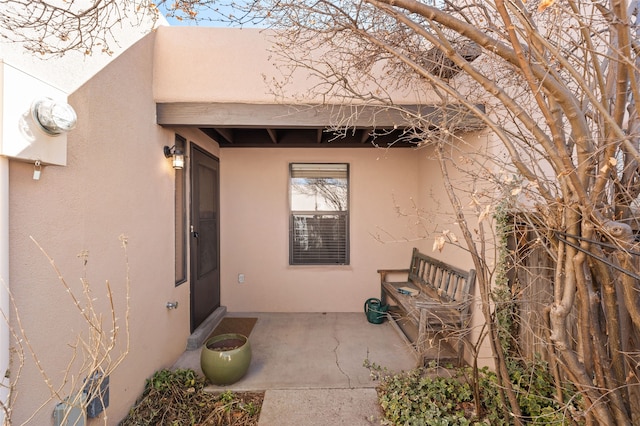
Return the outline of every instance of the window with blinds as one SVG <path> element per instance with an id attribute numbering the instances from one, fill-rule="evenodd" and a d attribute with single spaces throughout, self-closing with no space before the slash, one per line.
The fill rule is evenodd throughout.
<path id="1" fill-rule="evenodd" d="M 349 264 L 349 218 L 348 214 L 349 188 L 349 173 L 348 164 L 298 163 L 291 163 L 290 168 L 290 224 L 289 228 L 290 240 L 290 265 L 316 265 Z"/>

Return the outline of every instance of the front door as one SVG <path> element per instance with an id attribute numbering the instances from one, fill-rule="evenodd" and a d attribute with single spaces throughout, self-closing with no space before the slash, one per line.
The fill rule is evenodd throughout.
<path id="1" fill-rule="evenodd" d="M 191 333 L 220 305 L 219 241 L 219 160 L 192 143 L 191 148 L 191 233 L 191 326 Z"/>

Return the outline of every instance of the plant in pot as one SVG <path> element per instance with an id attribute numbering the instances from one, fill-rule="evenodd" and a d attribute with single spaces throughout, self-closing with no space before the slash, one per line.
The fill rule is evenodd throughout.
<path id="1" fill-rule="evenodd" d="M 229 385 L 234 383 L 241 379 L 246 373 L 249 367 L 252 355 L 250 342 L 246 336 L 236 333 L 229 333 L 211 337 L 206 340 L 202 348 L 200 361 L 202 370 L 206 378 L 212 383 L 216 385 Z"/>

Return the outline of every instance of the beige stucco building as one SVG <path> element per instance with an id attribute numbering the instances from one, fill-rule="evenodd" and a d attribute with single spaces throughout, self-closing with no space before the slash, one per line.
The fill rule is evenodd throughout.
<path id="1" fill-rule="evenodd" d="M 374 148 L 368 142 L 341 148 L 341 141 L 287 145 L 285 128 L 313 128 L 318 138 L 330 115 L 307 117 L 298 110 L 283 115 L 266 82 L 277 73 L 269 59 L 268 40 L 260 30 L 161 27 L 131 46 L 79 87 L 68 92 L 68 101 L 77 113 L 77 127 L 66 135 L 66 165 L 43 165 L 39 179 L 34 180 L 34 162 L 4 157 L 7 173 L 3 177 L 7 206 L 2 237 L 8 245 L 4 279 L 16 304 L 9 323 L 23 344 L 13 342 L 11 375 L 19 375 L 12 416 L 15 423 L 51 424 L 53 406 L 83 379 L 80 352 L 74 362 L 74 345 L 79 348 L 78 336 L 88 343 L 95 335 L 83 315 L 89 312 L 88 299 L 101 317 L 103 343 L 112 341 L 111 311 L 117 318 L 116 348 L 109 354 L 115 362 L 126 351 L 126 356 L 110 376 L 109 424 L 117 424 L 141 392 L 146 379 L 159 369 L 171 366 L 185 349 L 189 337 L 200 321 L 194 318 L 193 308 L 203 296 L 192 285 L 202 268 L 215 274 L 220 298 L 208 304 L 213 310 L 219 305 L 232 312 L 361 312 L 364 299 L 380 296 L 378 269 L 407 267 L 412 246 L 431 254 L 433 238 L 424 238 L 423 227 L 432 230 L 450 228 L 450 223 L 425 222 L 414 217 L 416 208 L 431 212 L 437 204 L 444 212 L 448 205 L 437 164 L 428 151 L 408 147 Z M 291 163 L 346 163 L 349 167 L 349 264 L 321 265 L 289 265 L 289 168 Z M 270 122 L 278 122 L 265 135 L 270 142 L 257 146 L 236 146 L 229 128 L 242 127 L 268 129 Z M 473 267 L 469 255 L 452 246 L 433 255 L 465 270 Z M 183 140 L 187 166 L 176 171 L 163 151 L 176 143 Z M 58 276 L 59 272 L 84 311 L 79 310 Z M 212 184 L 198 186 L 198 194 L 191 190 L 195 179 Z M 90 297 L 83 297 L 83 280 L 90 284 Z M 194 199 L 204 216 L 194 217 Z M 414 103 L 409 94 L 402 94 L 402 102 Z M 219 128 L 215 133 L 200 130 L 206 126 Z M 205 221 L 215 220 L 205 233 Z M 301 91 L 310 82 L 300 79 Z M 122 236 L 126 236 L 126 253 L 122 247 Z M 55 261 L 55 270 L 43 252 Z M 106 282 L 113 296 L 110 302 Z"/>

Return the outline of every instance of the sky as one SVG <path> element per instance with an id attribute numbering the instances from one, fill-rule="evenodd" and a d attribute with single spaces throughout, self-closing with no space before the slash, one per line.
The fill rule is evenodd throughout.
<path id="1" fill-rule="evenodd" d="M 240 26 L 237 24 L 219 21 L 219 15 L 230 16 L 234 16 L 234 9 L 229 6 L 217 6 L 219 13 L 205 10 L 198 12 L 199 19 L 197 20 L 186 19 L 180 20 L 170 17 L 166 17 L 166 10 L 164 3 L 158 6 L 160 10 L 172 26 L 193 26 L 216 27 L 227 27 Z M 173 0 L 167 0 L 168 4 Z M 244 26 L 250 26 L 249 24 Z"/>

